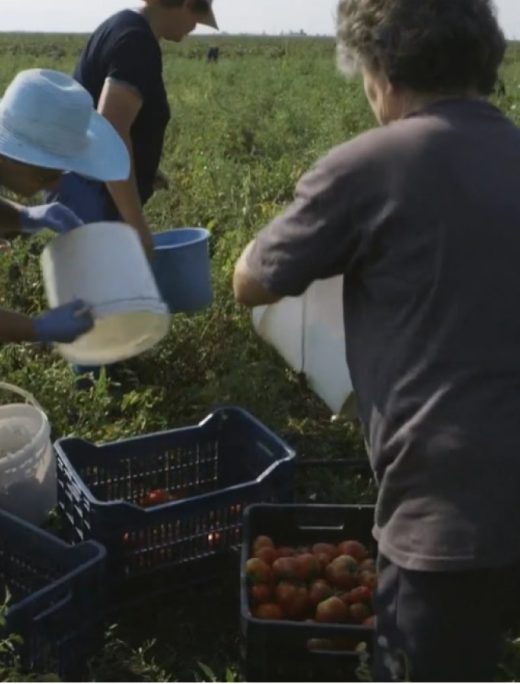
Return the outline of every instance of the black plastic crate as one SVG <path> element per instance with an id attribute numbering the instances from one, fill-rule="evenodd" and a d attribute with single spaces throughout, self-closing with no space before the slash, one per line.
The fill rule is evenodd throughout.
<path id="1" fill-rule="evenodd" d="M 20 655 L 25 668 L 39 672 L 56 671 L 63 678 L 74 678 L 84 665 L 86 658 L 91 655 L 100 643 L 103 635 L 105 549 L 98 543 L 91 541 L 72 547 L 46 532 L 0 509 L 0 601 L 7 590 L 11 595 L 3 637 L 13 632 L 23 638 Z"/>
<path id="2" fill-rule="evenodd" d="M 107 547 L 109 576 L 117 592 L 125 579 L 142 592 L 158 590 L 164 577 L 166 586 L 174 586 L 215 574 L 219 570 L 221 560 L 241 543 L 243 511 L 250 503 L 285 501 L 291 500 L 294 475 L 294 452 L 278 437 L 247 412 L 238 408 L 230 407 L 216 410 L 197 425 L 96 446 L 81 439 L 62 439 L 55 443 L 58 468 L 58 499 L 72 542 L 94 537 Z M 139 504 L 148 491 L 158 489 L 180 499 L 145 508 Z"/>
<path id="3" fill-rule="evenodd" d="M 356 668 L 360 665 L 360 654 L 355 649 L 355 641 L 366 642 L 367 653 L 371 652 L 374 629 L 370 626 L 346 624 L 321 624 L 314 622 L 300 622 L 285 620 L 261 620 L 253 617 L 249 609 L 248 586 L 245 570 L 246 561 L 252 554 L 252 543 L 258 535 L 269 535 L 276 545 L 298 546 L 322 542 L 335 544 L 349 537 L 363 542 L 375 557 L 376 545 L 371 535 L 374 516 L 374 506 L 296 505 L 252 505 L 246 510 L 244 518 L 244 537 L 241 556 L 241 627 L 243 642 L 244 675 L 247 681 L 356 681 Z M 309 650 L 311 640 L 323 639 L 353 643 L 344 650 Z"/>

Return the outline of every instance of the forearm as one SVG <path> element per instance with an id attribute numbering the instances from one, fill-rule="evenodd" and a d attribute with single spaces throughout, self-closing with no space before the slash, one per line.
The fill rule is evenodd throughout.
<path id="1" fill-rule="evenodd" d="M 108 183 L 107 187 L 123 221 L 131 226 L 137 231 L 146 254 L 151 259 L 153 255 L 153 238 L 145 218 L 136 180 L 135 165 L 131 135 L 131 130 L 143 104 L 142 97 L 135 87 L 120 82 L 111 78 L 106 78 L 98 104 L 98 112 L 109 121 L 124 141 L 128 150 L 131 162 L 131 171 L 130 176 L 126 181 Z"/>
<path id="2" fill-rule="evenodd" d="M 233 287 L 235 298 L 239 303 L 251 308 L 256 306 L 270 304 L 274 303 L 280 300 L 280 296 L 268 290 L 255 278 L 250 269 L 247 262 L 248 256 L 252 249 L 254 244 L 254 240 L 247 245 L 236 264 L 233 279 Z"/>
<path id="3" fill-rule="evenodd" d="M 21 226 L 20 219 L 20 215 L 21 205 L 15 203 L 4 198 L 0 198 L 0 234 L 6 236 L 14 235 L 20 233 Z"/>
<path id="4" fill-rule="evenodd" d="M 123 135 L 122 136 L 128 149 L 131 160 L 131 172 L 128 180 L 108 183 L 107 186 L 113 200 L 123 221 L 135 228 L 141 234 L 150 233 L 144 217 L 142 203 L 139 194 L 136 178 L 132 143 L 129 134 Z"/>
<path id="5" fill-rule="evenodd" d="M 36 341 L 36 335 L 31 317 L 23 314 L 6 310 L 0 309 L 0 342 L 8 343 L 12 343 L 28 341 L 32 342 Z"/>

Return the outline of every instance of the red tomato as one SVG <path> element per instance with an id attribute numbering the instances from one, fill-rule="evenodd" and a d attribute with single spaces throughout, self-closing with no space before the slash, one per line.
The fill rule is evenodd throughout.
<path id="1" fill-rule="evenodd" d="M 285 581 L 281 581 L 276 588 L 275 593 L 277 602 L 286 616 L 291 619 L 303 619 L 309 610 L 310 605 L 308 593 L 305 586 L 296 585 Z"/>
<path id="2" fill-rule="evenodd" d="M 317 579 L 311 584 L 309 591 L 309 599 L 312 606 L 315 607 L 322 601 L 332 596 L 333 592 L 332 588 L 325 580 L 321 579 Z"/>
<path id="3" fill-rule="evenodd" d="M 272 565 L 275 560 L 277 559 L 277 555 L 276 551 L 273 547 L 265 545 L 260 547 L 254 551 L 254 557 L 260 558 L 269 565 Z"/>
<path id="4" fill-rule="evenodd" d="M 310 553 L 305 553 L 294 558 L 294 570 L 296 578 L 303 581 L 311 581 L 317 578 L 320 573 L 320 565 L 316 557 Z"/>
<path id="5" fill-rule="evenodd" d="M 324 623 L 334 623 L 345 622 L 347 619 L 349 614 L 349 610 L 343 601 L 337 596 L 332 596 L 319 603 L 316 609 L 315 618 L 317 622 Z"/>
<path id="6" fill-rule="evenodd" d="M 275 560 L 272 566 L 272 570 L 275 578 L 280 579 L 293 579 L 296 577 L 295 558 L 293 557 L 280 557 Z"/>
<path id="7" fill-rule="evenodd" d="M 168 491 L 164 489 L 156 489 L 148 491 L 144 497 L 141 505 L 144 507 L 150 507 L 162 504 L 168 502 L 170 498 Z"/>
<path id="8" fill-rule="evenodd" d="M 123 542 L 127 547 L 132 548 L 136 547 L 138 544 L 137 545 L 136 535 L 134 534 L 130 534 L 129 532 L 125 532 L 123 535 Z"/>
<path id="9" fill-rule="evenodd" d="M 329 564 L 326 569 L 326 577 L 332 586 L 339 588 L 346 589 L 352 588 L 358 584 L 358 565 L 353 557 L 346 555 L 340 555 Z"/>
<path id="10" fill-rule="evenodd" d="M 331 561 L 331 560 L 330 556 L 326 553 L 321 552 L 319 553 L 315 553 L 314 555 L 319 565 L 320 570 L 320 574 L 324 574 L 327 566 L 328 566 Z"/>
<path id="11" fill-rule="evenodd" d="M 258 558 L 250 558 L 246 564 L 246 573 L 248 580 L 255 584 L 259 583 L 263 583 L 267 584 L 271 582 L 272 578 L 272 572 L 270 566 L 262 560 Z"/>
<path id="12" fill-rule="evenodd" d="M 367 570 L 376 571 L 376 563 L 374 559 L 372 558 L 366 558 L 366 559 L 362 561 L 359 565 L 359 567 L 360 571 Z"/>
<path id="13" fill-rule="evenodd" d="M 266 584 L 253 584 L 250 589 L 250 597 L 253 604 L 258 604 L 267 603 L 271 602 L 273 598 L 273 594 L 271 586 Z"/>
<path id="14" fill-rule="evenodd" d="M 340 543 L 338 546 L 339 553 L 342 555 L 348 555 L 354 558 L 356 561 L 360 562 L 368 557 L 368 552 L 365 546 L 359 542 L 354 540 L 348 540 Z"/>
<path id="15" fill-rule="evenodd" d="M 372 590 L 376 589 L 377 583 L 377 576 L 375 572 L 368 570 L 364 570 L 359 573 L 359 583 L 367 587 Z"/>
<path id="16" fill-rule="evenodd" d="M 327 543 L 317 543 L 312 546 L 312 552 L 317 555 L 323 553 L 328 555 L 331 560 L 335 558 L 339 553 L 336 545 Z"/>
<path id="17" fill-rule="evenodd" d="M 255 618 L 269 620 L 280 620 L 284 618 L 283 612 L 281 608 L 278 604 L 274 603 L 265 603 L 259 605 L 253 609 L 252 614 Z"/>
<path id="18" fill-rule="evenodd" d="M 360 585 L 352 589 L 348 594 L 348 604 L 363 603 L 370 603 L 372 599 L 372 591 L 368 587 L 364 585 Z"/>
<path id="19" fill-rule="evenodd" d="M 289 546 L 281 546 L 276 549 L 278 556 L 278 558 L 295 556 L 296 552 L 294 548 Z"/>
<path id="20" fill-rule="evenodd" d="M 354 603 L 349 606 L 349 616 L 352 621 L 356 623 L 362 623 L 370 616 L 371 612 L 369 608 L 365 604 L 361 603 Z"/>
<path id="21" fill-rule="evenodd" d="M 311 551 L 310 547 L 302 545 L 295 548 L 296 555 L 301 555 L 310 553 Z"/>
<path id="22" fill-rule="evenodd" d="M 265 535 L 260 535 L 255 538 L 253 545 L 253 550 L 257 550 L 261 548 L 266 546 L 271 547 L 275 547 L 271 538 Z"/>

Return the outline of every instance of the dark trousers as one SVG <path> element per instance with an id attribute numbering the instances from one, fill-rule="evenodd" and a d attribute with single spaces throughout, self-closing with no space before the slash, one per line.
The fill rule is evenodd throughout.
<path id="1" fill-rule="evenodd" d="M 517 623 L 520 613 L 520 564 L 503 568 L 454 572 L 424 572 L 403 570 L 385 559 L 379 558 L 379 576 L 376 603 L 377 624 L 374 657 L 374 681 L 414 681 L 459 682 L 494 681 L 504 632 Z"/>

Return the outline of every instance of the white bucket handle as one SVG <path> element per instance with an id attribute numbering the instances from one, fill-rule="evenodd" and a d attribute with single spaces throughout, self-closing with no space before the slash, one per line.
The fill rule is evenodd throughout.
<path id="1" fill-rule="evenodd" d="M 22 397 L 30 404 L 45 414 L 44 410 L 34 396 L 28 392 L 14 385 L 4 382 L 0 382 L 0 389 L 12 392 Z"/>

